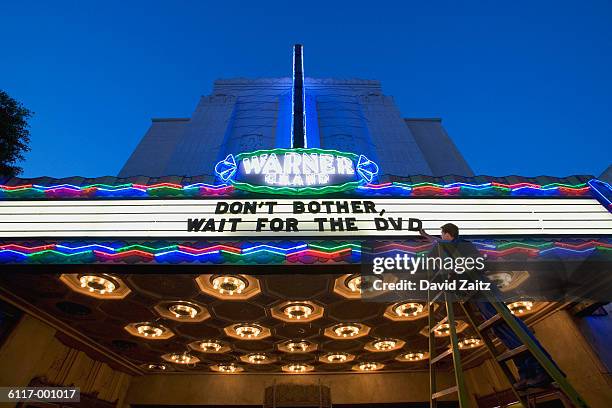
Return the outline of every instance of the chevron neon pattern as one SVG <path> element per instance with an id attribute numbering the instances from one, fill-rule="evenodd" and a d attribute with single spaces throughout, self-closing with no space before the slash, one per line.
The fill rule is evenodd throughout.
<path id="1" fill-rule="evenodd" d="M 323 242 L 204 243 L 178 243 L 170 244 L 166 242 L 147 243 L 103 242 L 98 243 L 88 242 L 45 243 L 41 244 L 11 243 L 0 243 L 0 263 L 80 264 L 95 263 L 146 263 L 169 264 L 192 263 L 227 264 L 287 264 L 358 263 L 361 259 L 362 245 L 357 242 Z M 612 239 L 595 239 L 591 240 L 553 241 L 472 241 L 480 250 L 490 258 L 504 258 L 517 255 L 523 257 L 532 258 L 585 256 L 595 252 L 612 255 Z M 422 255 L 428 253 L 432 249 L 432 244 L 390 242 L 376 247 L 376 253 L 380 255 L 399 254 Z"/>
<path id="2" fill-rule="evenodd" d="M 234 187 L 228 184 L 215 185 L 200 183 L 185 185 L 166 183 L 147 185 L 129 183 L 119 185 L 95 184 L 80 186 L 64 184 L 46 186 L 34 184 L 11 186 L 0 185 L 0 199 L 15 199 L 44 198 L 51 199 L 74 198 L 162 198 L 166 197 L 181 198 L 193 198 L 215 196 L 233 196 L 244 195 L 250 193 L 237 191 Z M 425 183 L 412 184 L 399 182 L 356 186 L 355 191 L 364 196 L 407 196 L 430 197 L 446 196 L 473 197 L 496 197 L 500 196 L 519 197 L 558 196 L 597 196 L 596 184 L 590 182 L 571 185 L 556 183 L 541 185 L 529 183 L 505 184 L 494 182 L 480 184 L 458 183 L 445 184 Z M 325 193 L 331 193 L 346 190 L 346 186 L 327 186 Z M 272 188 L 265 186 L 254 186 L 265 190 L 256 192 L 266 193 L 265 188 Z"/>

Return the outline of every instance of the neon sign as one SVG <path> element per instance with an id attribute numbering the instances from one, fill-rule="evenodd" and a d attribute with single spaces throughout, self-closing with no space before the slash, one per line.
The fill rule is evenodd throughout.
<path id="1" fill-rule="evenodd" d="M 215 166 L 215 172 L 221 181 L 232 184 L 236 188 L 254 192 L 288 194 L 318 194 L 349 190 L 373 182 L 378 172 L 378 165 L 363 155 L 332 150 L 299 148 L 289 149 L 280 148 L 239 154 L 235 156 L 229 155 Z"/>

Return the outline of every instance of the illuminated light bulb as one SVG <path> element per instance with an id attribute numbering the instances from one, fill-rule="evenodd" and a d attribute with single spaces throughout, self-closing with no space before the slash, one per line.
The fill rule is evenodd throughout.
<path id="1" fill-rule="evenodd" d="M 263 330 L 259 327 L 254 325 L 237 325 L 234 330 L 238 336 L 242 337 L 251 338 L 259 336 Z"/>
<path id="2" fill-rule="evenodd" d="M 333 331 L 337 336 L 344 337 L 352 337 L 357 335 L 360 331 L 360 327 L 356 325 L 339 325 L 335 327 L 334 327 Z"/>
<path id="3" fill-rule="evenodd" d="M 519 301 L 508 304 L 508 307 L 513 315 L 521 315 L 526 313 L 532 310 L 533 306 L 533 302 L 529 301 Z"/>
<path id="4" fill-rule="evenodd" d="M 247 286 L 247 282 L 241 278 L 237 276 L 229 275 L 221 276 L 215 277 L 212 281 L 213 288 L 221 294 L 227 294 L 231 296 L 235 294 L 233 293 L 240 294 Z"/>
<path id="5" fill-rule="evenodd" d="M 444 336 L 449 335 L 450 331 L 450 324 L 448 323 L 438 324 L 434 329 L 434 334 L 438 336 Z M 457 326 L 457 322 L 455 322 L 455 326 Z"/>
<path id="6" fill-rule="evenodd" d="M 425 358 L 425 354 L 421 352 L 410 352 L 403 355 L 404 359 L 410 361 L 419 361 L 424 359 Z"/>
<path id="7" fill-rule="evenodd" d="M 477 347 L 481 344 L 481 339 L 472 337 L 468 338 L 465 338 L 459 342 L 459 347 L 463 349 L 467 349 Z"/>
<path id="8" fill-rule="evenodd" d="M 91 293 L 97 293 L 103 295 L 108 293 L 112 293 L 117 287 L 115 283 L 109 279 L 100 276 L 92 275 L 84 275 L 79 278 L 80 286 L 87 289 Z"/>
<path id="9" fill-rule="evenodd" d="M 160 364 L 148 364 L 147 367 L 148 369 L 153 370 L 165 371 L 167 369 L 166 365 Z"/>
<path id="10" fill-rule="evenodd" d="M 392 340 L 380 340 L 373 343 L 374 348 L 378 350 L 383 351 L 391 350 L 395 348 L 397 344 L 397 342 L 398 341 L 390 339 Z"/>
<path id="11" fill-rule="evenodd" d="M 347 361 L 348 357 L 348 354 L 344 353 L 332 353 L 334 354 L 329 354 L 325 357 L 329 363 L 341 363 Z"/>
<path id="12" fill-rule="evenodd" d="M 424 305 L 417 303 L 409 302 L 411 303 L 405 303 L 395 306 L 393 310 L 396 315 L 404 317 L 416 316 L 424 311 Z"/>
<path id="13" fill-rule="evenodd" d="M 305 372 L 306 372 L 308 368 L 309 367 L 304 364 L 300 364 L 296 363 L 294 364 L 290 364 L 286 366 L 285 366 L 287 371 L 296 373 Z"/>
<path id="14" fill-rule="evenodd" d="M 248 356 L 248 361 L 253 364 L 261 364 L 268 360 L 268 358 L 266 355 L 262 354 L 252 354 Z"/>
<path id="15" fill-rule="evenodd" d="M 292 352 L 305 352 L 309 347 L 310 345 L 311 344 L 305 341 L 300 341 L 298 342 L 291 342 L 287 343 L 287 349 L 291 351 Z"/>
<path id="16" fill-rule="evenodd" d="M 377 370 L 382 367 L 377 363 L 373 362 L 363 362 L 365 363 L 360 363 L 358 366 L 359 370 L 364 371 L 373 371 Z"/>
<path id="17" fill-rule="evenodd" d="M 217 352 L 221 350 L 222 346 L 219 342 L 213 341 L 204 341 L 199 343 L 199 346 L 202 351 L 207 352 Z"/>
<path id="18" fill-rule="evenodd" d="M 218 370 L 219 372 L 228 373 L 234 373 L 239 371 L 239 367 L 232 363 L 233 364 L 222 364 L 218 365 Z"/>
<path id="19" fill-rule="evenodd" d="M 174 353 L 171 355 L 171 359 L 174 363 L 181 364 L 188 364 L 196 359 L 195 358 L 195 357 L 186 352 L 184 353 Z"/>
<path id="20" fill-rule="evenodd" d="M 165 331 L 162 327 L 156 326 L 152 324 L 142 324 L 137 326 L 137 332 L 141 335 L 145 337 L 157 337 L 161 336 L 164 332 Z"/>
<path id="21" fill-rule="evenodd" d="M 361 293 L 362 291 L 362 280 L 361 276 L 356 275 L 358 276 L 353 276 L 349 278 L 346 282 L 346 286 L 352 291 L 350 292 L 356 292 Z"/>
<path id="22" fill-rule="evenodd" d="M 498 272 L 500 273 L 496 273 L 488 275 L 487 278 L 499 288 L 503 288 L 508 286 L 511 284 L 512 280 L 512 276 L 510 273 L 504 272 Z"/>
<path id="23" fill-rule="evenodd" d="M 177 318 L 191 318 L 191 319 L 195 318 L 199 311 L 199 310 L 194 307 L 187 304 L 177 303 L 178 304 L 173 304 L 168 307 L 168 310 Z"/>
<path id="24" fill-rule="evenodd" d="M 290 305 L 283 308 L 283 313 L 290 319 L 298 320 L 308 318 L 314 311 L 313 307 L 306 304 L 293 304 L 295 305 Z"/>

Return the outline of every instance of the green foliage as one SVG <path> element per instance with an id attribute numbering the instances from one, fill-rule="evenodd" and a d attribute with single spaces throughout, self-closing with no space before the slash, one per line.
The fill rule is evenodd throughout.
<path id="1" fill-rule="evenodd" d="M 28 119 L 34 114 L 19 102 L 10 97 L 6 92 L 0 90 L 0 176 L 15 176 L 21 173 L 22 169 L 16 164 L 20 161 L 25 160 L 23 154 L 29 151 L 30 136 Z"/>

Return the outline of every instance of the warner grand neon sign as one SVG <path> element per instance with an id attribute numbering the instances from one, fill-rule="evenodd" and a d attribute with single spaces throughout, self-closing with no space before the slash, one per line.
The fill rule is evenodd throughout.
<path id="1" fill-rule="evenodd" d="M 230 154 L 216 165 L 215 171 L 221 181 L 231 183 L 237 188 L 255 192 L 278 193 L 320 193 L 349 190 L 354 188 L 361 184 L 372 183 L 378 172 L 378 166 L 365 156 L 347 152 L 319 149 L 295 148 L 297 149 L 274 149 L 243 153 L 234 156 Z"/>

